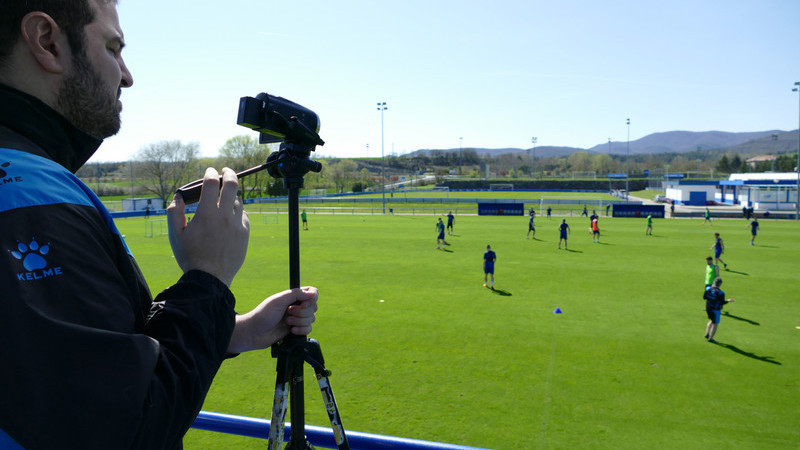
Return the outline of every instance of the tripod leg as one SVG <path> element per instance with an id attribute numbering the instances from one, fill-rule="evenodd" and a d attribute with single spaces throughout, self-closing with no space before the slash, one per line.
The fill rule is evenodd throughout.
<path id="1" fill-rule="evenodd" d="M 278 371 L 272 409 L 268 445 L 269 450 L 278 450 L 283 440 L 286 411 L 287 413 L 289 388 L 287 378 L 288 362 L 285 357 L 279 357 L 277 367 Z"/>
<path id="2" fill-rule="evenodd" d="M 334 395 L 327 375 L 319 373 L 316 375 L 322 395 L 334 435 L 337 446 L 339 450 L 349 450 L 349 446 Z"/>
<path id="3" fill-rule="evenodd" d="M 305 360 L 313 367 L 329 418 L 337 446 L 339 450 L 349 450 L 349 445 L 346 437 L 345 432 L 329 379 L 331 372 L 324 367 L 324 360 L 319 343 L 313 339 L 307 339 L 306 344 L 306 355 Z"/>

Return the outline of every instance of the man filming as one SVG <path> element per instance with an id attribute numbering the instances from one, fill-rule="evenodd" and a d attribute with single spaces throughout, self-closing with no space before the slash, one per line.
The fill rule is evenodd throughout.
<path id="1" fill-rule="evenodd" d="M 168 208 L 169 241 L 183 276 L 153 299 L 142 274 L 104 205 L 74 174 L 92 156 L 104 139 L 120 129 L 121 91 L 134 83 L 121 55 L 125 43 L 114 0 L 5 0 L 0 18 L 0 164 L 7 175 L 0 186 L 0 342 L 0 448 L 52 449 L 181 448 L 181 440 L 200 409 L 215 374 L 225 358 L 244 351 L 266 348 L 289 333 L 308 335 L 316 315 L 318 291 L 311 287 L 286 291 L 271 296 L 247 314 L 237 316 L 230 287 L 246 256 L 250 222 L 237 195 L 236 173 L 224 167 L 220 189 L 219 173 L 211 167 L 205 172 L 203 193 L 192 221 L 187 225 L 184 200 L 177 194 Z"/>

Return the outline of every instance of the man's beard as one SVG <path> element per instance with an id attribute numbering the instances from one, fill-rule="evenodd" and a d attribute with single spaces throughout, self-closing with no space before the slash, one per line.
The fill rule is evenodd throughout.
<path id="1" fill-rule="evenodd" d="M 120 113 L 121 109 L 118 105 L 116 96 L 110 95 L 108 87 L 103 81 L 98 73 L 92 67 L 84 51 L 78 51 L 73 60 L 73 72 L 65 77 L 57 97 L 57 107 L 62 115 L 76 127 L 82 131 L 98 139 L 104 139 L 114 135 L 119 131 L 121 124 Z"/>

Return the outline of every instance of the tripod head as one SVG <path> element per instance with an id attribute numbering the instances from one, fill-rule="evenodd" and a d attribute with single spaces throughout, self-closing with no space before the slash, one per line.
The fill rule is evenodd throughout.
<path id="1" fill-rule="evenodd" d="M 318 162 L 311 160 L 309 156 L 311 152 L 303 150 L 304 145 L 289 142 L 285 142 L 281 144 L 279 151 L 271 153 L 267 159 L 267 169 L 269 174 L 274 178 L 283 178 L 285 186 L 288 188 L 294 187 L 303 188 L 303 176 L 310 171 L 318 173 L 322 170 L 322 165 Z"/>

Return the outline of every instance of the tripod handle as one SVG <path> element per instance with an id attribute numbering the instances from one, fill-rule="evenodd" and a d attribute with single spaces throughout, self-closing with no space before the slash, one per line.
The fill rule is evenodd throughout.
<path id="1" fill-rule="evenodd" d="M 186 184 L 176 190 L 176 194 L 181 194 L 185 204 L 187 205 L 195 203 L 200 199 L 201 192 L 204 179 L 198 179 Z M 273 164 L 266 163 L 261 165 L 250 168 L 237 173 L 237 178 L 241 179 L 246 176 L 266 169 Z M 220 186 L 222 185 L 222 176 L 219 176 Z"/>

